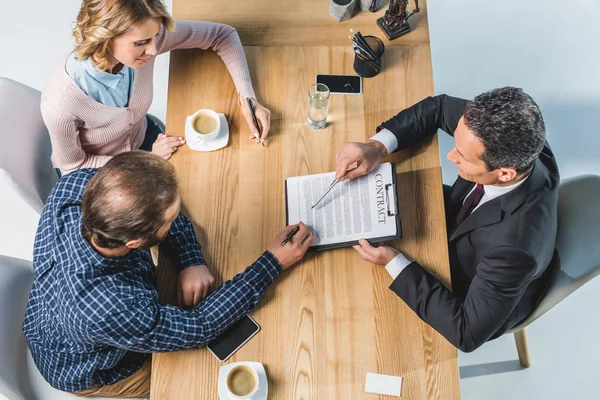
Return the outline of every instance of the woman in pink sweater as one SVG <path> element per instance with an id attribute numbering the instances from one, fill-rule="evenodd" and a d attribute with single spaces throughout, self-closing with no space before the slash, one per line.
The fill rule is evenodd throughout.
<path id="1" fill-rule="evenodd" d="M 256 101 L 242 45 L 235 29 L 227 25 L 197 21 L 173 21 L 160 0 L 83 0 L 73 33 L 76 41 L 75 49 L 58 62 L 42 92 L 41 107 L 42 115 L 50 134 L 53 149 L 52 162 L 64 174 L 82 168 L 99 168 L 116 154 L 141 148 L 152 152 L 166 159 L 184 143 L 183 138 L 166 136 L 146 114 L 152 102 L 154 61 L 156 55 L 175 49 L 197 48 L 213 50 L 221 57 L 232 77 L 239 96 L 238 101 L 252 133 L 250 137 L 258 141 L 259 135 L 255 127 L 245 98 L 252 98 L 255 104 L 257 118 L 262 129 L 262 141 L 267 137 L 270 126 L 270 111 Z"/>

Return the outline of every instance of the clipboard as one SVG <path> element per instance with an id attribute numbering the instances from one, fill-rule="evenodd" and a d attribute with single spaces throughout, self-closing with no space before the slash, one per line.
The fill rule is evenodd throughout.
<path id="1" fill-rule="evenodd" d="M 395 217 L 391 219 L 395 222 L 396 229 L 394 234 L 383 236 L 371 237 L 365 238 L 374 243 L 402 239 L 402 229 L 399 202 L 398 201 L 397 191 L 398 185 L 397 180 L 396 165 L 392 163 L 386 163 L 391 165 L 392 183 L 386 183 L 384 187 L 387 206 L 386 214 L 390 217 Z M 358 240 L 353 240 L 349 241 L 345 241 L 328 244 L 318 245 L 311 246 L 308 251 L 317 251 L 330 250 L 339 248 L 350 247 L 358 244 Z M 285 185 L 285 199 L 286 221 L 286 225 L 289 225 L 290 221 L 290 216 L 288 200 L 289 196 L 288 185 L 288 181 L 286 178 Z"/>

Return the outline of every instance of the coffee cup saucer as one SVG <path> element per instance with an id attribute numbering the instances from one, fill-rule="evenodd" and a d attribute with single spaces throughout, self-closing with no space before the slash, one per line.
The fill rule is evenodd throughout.
<path id="1" fill-rule="evenodd" d="M 215 136 L 201 141 L 198 138 L 198 134 L 193 130 L 191 118 L 190 116 L 186 121 L 185 132 L 186 142 L 191 149 L 199 151 L 214 151 L 227 146 L 229 138 L 229 129 L 226 117 L 223 113 L 218 113 L 220 121 L 220 132 Z"/>
<path id="2" fill-rule="evenodd" d="M 266 400 L 268 393 L 268 383 L 265 369 L 262 363 L 256 362 L 239 362 L 225 365 L 220 368 L 218 382 L 218 392 L 220 400 L 233 400 L 229 395 L 226 386 L 226 381 L 227 375 L 232 368 L 239 366 L 246 366 L 254 369 L 257 373 L 259 382 L 258 383 L 259 387 L 255 394 L 248 398 L 248 400 Z"/>

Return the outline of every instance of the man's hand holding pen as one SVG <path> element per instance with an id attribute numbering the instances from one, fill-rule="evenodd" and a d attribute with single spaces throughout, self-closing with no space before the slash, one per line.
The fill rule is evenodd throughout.
<path id="1" fill-rule="evenodd" d="M 353 179 L 366 174 L 373 170 L 387 154 L 387 150 L 383 144 L 374 140 L 365 143 L 351 142 L 345 144 L 336 152 L 336 179 L 343 181 L 347 179 Z"/>
<path id="2" fill-rule="evenodd" d="M 304 223 L 301 222 L 295 225 L 289 225 L 267 244 L 267 250 L 269 251 L 278 259 L 284 270 L 290 267 L 300 260 L 304 255 L 313 241 L 313 236 L 310 230 Z M 291 234 L 295 231 L 297 232 L 293 235 Z"/>

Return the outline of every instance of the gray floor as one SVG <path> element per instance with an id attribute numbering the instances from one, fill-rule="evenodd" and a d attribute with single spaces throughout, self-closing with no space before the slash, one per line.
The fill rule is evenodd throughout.
<path id="1" fill-rule="evenodd" d="M 556 0 L 507 0 L 500 2 L 464 0 L 428 0 L 435 91 L 469 98 L 489 88 L 509 85 L 522 87 L 535 98 L 544 113 L 550 142 L 558 157 L 563 177 L 584 173 L 600 173 L 600 138 L 597 121 L 600 114 L 600 2 L 596 0 L 579 0 L 567 2 Z M 591 282 L 528 328 L 532 366 L 527 370 L 520 370 L 513 336 L 506 336 L 487 344 L 472 354 L 459 354 L 463 399 L 599 399 L 598 389 L 600 346 L 600 316 L 596 309 L 600 299 L 600 278 Z M 70 26 L 78 11 L 80 0 L 35 1 L 36 13 L 31 13 L 32 1 L 7 1 L 6 18 L 0 26 L 1 61 L 0 74 L 40 89 L 56 59 L 71 48 Z M 0 253 L 24 258 L 31 253 L 30 239 L 35 231 L 37 218 L 26 206 L 15 204 L 13 195 L 2 189 L 0 193 L 0 220 L 7 226 L 20 226 L 19 232 L 0 230 Z M 168 56 L 159 56 L 155 72 L 155 96 L 150 112 L 163 120 L 165 115 L 168 68 Z M 450 138 L 442 137 L 441 148 L 445 183 L 451 183 L 456 177 L 455 168 L 445 160 L 445 153 L 453 146 Z"/>
<path id="2" fill-rule="evenodd" d="M 600 343 L 598 336 L 600 329 L 600 314 L 596 312 L 600 289 L 600 278 L 589 283 L 527 328 L 531 365 L 529 369 L 521 369 L 516 350 L 513 335 L 506 335 L 494 341 L 487 343 L 475 352 L 467 354 L 459 352 L 459 360 L 462 397 L 466 399 L 506 400 L 557 399 L 596 399 L 600 397 L 598 390 Z"/>

